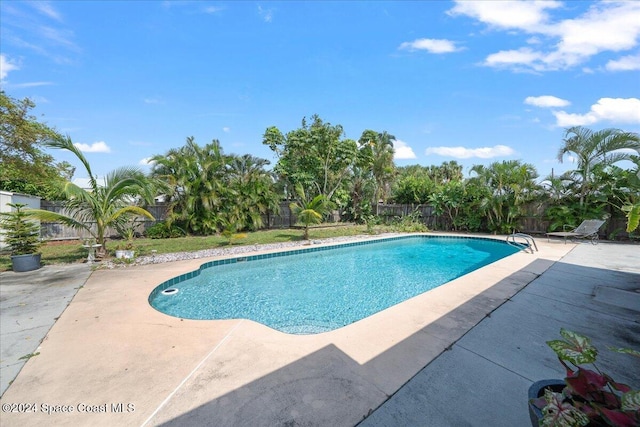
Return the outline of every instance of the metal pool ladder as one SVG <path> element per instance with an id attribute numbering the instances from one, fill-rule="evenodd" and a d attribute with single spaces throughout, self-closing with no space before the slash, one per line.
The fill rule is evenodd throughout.
<path id="1" fill-rule="evenodd" d="M 506 238 L 507 243 L 512 246 L 516 247 L 523 251 L 529 251 L 533 254 L 535 249 L 536 253 L 538 250 L 537 246 L 533 237 L 527 234 L 521 233 L 516 233 L 514 232 Z M 525 242 L 516 240 L 517 239 L 521 239 Z"/>

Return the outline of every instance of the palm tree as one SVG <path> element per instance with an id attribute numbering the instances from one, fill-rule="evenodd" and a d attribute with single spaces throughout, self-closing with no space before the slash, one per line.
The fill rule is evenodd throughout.
<path id="1" fill-rule="evenodd" d="M 193 137 L 188 137 L 184 147 L 169 150 L 165 155 L 158 155 L 151 157 L 154 164 L 152 175 L 165 182 L 168 188 L 169 208 L 169 222 L 176 221 L 187 230 L 199 234 L 216 233 L 222 221 L 220 215 L 228 189 L 224 182 L 228 158 L 223 153 L 219 141 L 215 140 L 201 148 L 195 141 Z"/>
<path id="2" fill-rule="evenodd" d="M 47 143 L 48 147 L 68 150 L 78 158 L 84 167 L 89 178 L 89 189 L 84 189 L 67 180 L 62 191 L 65 197 L 64 204 L 67 214 L 62 214 L 39 209 L 32 209 L 28 211 L 30 215 L 43 221 L 60 222 L 72 228 L 87 230 L 96 240 L 101 245 L 100 252 L 105 253 L 105 233 L 108 227 L 112 226 L 118 228 L 129 218 L 143 216 L 153 220 L 153 216 L 145 209 L 134 204 L 140 199 L 146 203 L 152 203 L 155 195 L 153 182 L 147 179 L 140 169 L 132 167 L 122 167 L 114 170 L 107 175 L 103 185 L 99 185 L 92 171 L 89 163 L 80 150 L 72 142 L 68 136 L 58 138 Z"/>
<path id="3" fill-rule="evenodd" d="M 534 198 L 538 187 L 535 183 L 538 174 L 532 165 L 513 160 L 509 161 L 495 162 L 486 167 L 482 165 L 476 165 L 470 169 L 477 175 L 472 179 L 489 188 L 490 194 L 481 201 L 481 206 L 487 215 L 488 223 L 491 230 L 503 233 L 512 231 L 516 226 L 517 220 L 523 215 L 523 205 Z"/>
<path id="4" fill-rule="evenodd" d="M 359 142 L 362 147 L 367 145 L 371 147 L 371 170 L 375 183 L 375 187 L 373 204 L 376 206 L 376 214 L 378 214 L 378 203 L 381 199 L 385 202 L 387 197 L 389 188 L 389 184 L 393 177 L 395 172 L 395 166 L 393 161 L 394 151 L 394 147 L 393 143 L 397 138 L 385 131 L 379 133 L 371 130 L 367 130 L 363 132 Z"/>
<path id="5" fill-rule="evenodd" d="M 237 223 L 233 225 L 238 229 L 248 228 L 255 230 L 263 226 L 262 215 L 270 211 L 275 212 L 279 211 L 279 196 L 273 189 L 274 184 L 271 174 L 263 168 L 271 162 L 265 159 L 246 154 L 242 156 L 231 155 L 228 162 L 226 179 L 233 198 L 233 203 L 228 203 L 226 208 L 232 211 L 229 219 L 234 218 Z"/>
<path id="6" fill-rule="evenodd" d="M 331 208 L 331 202 L 328 201 L 327 197 L 322 194 L 317 195 L 313 199 L 309 200 L 301 184 L 297 184 L 296 187 L 296 191 L 299 201 L 290 204 L 290 208 L 292 212 L 305 227 L 303 239 L 308 240 L 309 236 L 309 226 L 312 224 L 317 224 L 321 223 L 324 216 Z"/>
<path id="7" fill-rule="evenodd" d="M 566 129 L 563 145 L 558 152 L 558 161 L 562 162 L 565 154 L 571 154 L 575 159 L 578 173 L 581 178 L 579 193 L 580 206 L 583 206 L 592 190 L 594 168 L 598 165 L 605 167 L 624 160 L 631 160 L 634 154 L 629 151 L 635 151 L 636 155 L 640 155 L 640 135 L 612 128 L 595 131 L 579 126 Z"/>

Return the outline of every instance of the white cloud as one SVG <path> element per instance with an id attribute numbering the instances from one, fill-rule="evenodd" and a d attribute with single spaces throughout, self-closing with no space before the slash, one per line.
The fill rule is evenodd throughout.
<path id="1" fill-rule="evenodd" d="M 73 57 L 68 54 L 76 54 L 81 52 L 81 48 L 74 42 L 74 34 L 70 27 L 64 24 L 61 14 L 55 9 L 52 2 L 13 2 L 11 7 L 3 8 L 3 15 L 7 16 L 2 20 L 4 43 L 8 45 L 12 45 L 23 51 L 28 49 L 61 64 L 73 63 Z"/>
<path id="2" fill-rule="evenodd" d="M 205 8 L 204 7 L 203 11 L 208 14 L 215 14 L 224 10 L 224 8 L 220 7 L 213 6 L 209 6 Z"/>
<path id="3" fill-rule="evenodd" d="M 414 152 L 412 148 L 403 141 L 397 139 L 393 142 L 394 148 L 394 159 L 397 160 L 415 159 L 417 157 Z"/>
<path id="4" fill-rule="evenodd" d="M 14 88 L 25 88 L 36 87 L 52 85 L 54 83 L 50 82 L 40 81 L 42 82 L 31 82 L 12 84 L 7 84 L 7 87 Z"/>
<path id="5" fill-rule="evenodd" d="M 544 69 L 539 64 L 543 58 L 542 54 L 527 47 L 524 47 L 517 50 L 511 50 L 501 51 L 489 55 L 485 60 L 484 64 L 491 67 L 513 67 L 519 70 L 521 66 L 529 67 L 537 71 Z"/>
<path id="6" fill-rule="evenodd" d="M 144 103 L 147 104 L 155 105 L 156 104 L 164 104 L 164 103 L 160 98 L 156 97 L 151 97 L 147 98 L 144 98 Z"/>
<path id="7" fill-rule="evenodd" d="M 548 33 L 562 37 L 558 49 L 559 53 L 568 53 L 583 56 L 590 56 L 603 51 L 619 51 L 633 48 L 637 43 L 637 38 L 640 34 L 640 3 L 634 2 L 609 2 L 595 3 L 584 15 L 575 19 L 569 19 L 548 27 Z"/>
<path id="8" fill-rule="evenodd" d="M 417 39 L 411 42 L 403 42 L 399 47 L 399 49 L 412 51 L 419 50 L 425 50 L 431 53 L 448 53 L 456 51 L 460 49 L 456 47 L 455 43 L 449 40 L 441 39 L 431 39 L 424 38 L 420 39 Z"/>
<path id="9" fill-rule="evenodd" d="M 602 52 L 619 52 L 637 47 L 640 36 L 640 2 L 596 2 L 583 14 L 571 19 L 552 20 L 549 11 L 561 7 L 562 3 L 555 1 L 488 1 L 458 1 L 448 14 L 469 16 L 498 30 L 514 32 L 520 31 L 530 36 L 526 42 L 529 46 L 499 51 L 486 57 L 484 65 L 491 67 L 509 68 L 515 71 L 531 70 L 536 71 L 564 70 L 583 64 Z M 626 61 L 619 65 L 614 60 L 611 67 L 625 67 Z M 535 44 L 535 51 L 530 47 Z M 564 12 L 569 9 L 563 7 Z"/>
<path id="10" fill-rule="evenodd" d="M 39 12 L 44 15 L 48 17 L 57 21 L 62 21 L 62 17 L 58 11 L 54 9 L 50 2 L 30 2 L 29 4 Z"/>
<path id="11" fill-rule="evenodd" d="M 640 54 L 636 55 L 631 55 L 622 57 L 617 60 L 611 60 L 606 64 L 605 68 L 609 71 L 629 71 L 640 70 Z"/>
<path id="12" fill-rule="evenodd" d="M 597 103 L 591 106 L 590 111 L 585 114 L 568 113 L 564 111 L 555 111 L 553 113 L 557 121 L 557 126 L 562 127 L 591 125 L 603 121 L 608 121 L 617 123 L 640 124 L 640 99 L 636 98 L 600 98 Z"/>
<path id="13" fill-rule="evenodd" d="M 155 164 L 155 160 L 154 162 L 151 157 L 147 157 L 142 159 L 138 162 L 139 165 L 144 166 L 151 166 Z"/>
<path id="14" fill-rule="evenodd" d="M 19 67 L 16 63 L 12 61 L 3 54 L 0 54 L 0 80 L 4 80 L 8 75 L 9 72 L 14 71 L 19 69 Z"/>
<path id="15" fill-rule="evenodd" d="M 476 19 L 491 26 L 503 29 L 534 29 L 549 19 L 546 9 L 555 9 L 561 7 L 562 3 L 555 1 L 467 1 L 457 0 L 455 6 L 447 13 L 454 16 L 457 15 L 465 15 Z"/>
<path id="16" fill-rule="evenodd" d="M 84 152 L 105 153 L 109 153 L 111 150 L 109 146 L 103 141 L 98 141 L 90 145 L 82 143 L 73 143 L 80 151 Z"/>
<path id="17" fill-rule="evenodd" d="M 503 156 L 508 156 L 514 154 L 514 150 L 507 146 L 501 145 L 497 145 L 492 147 L 472 148 L 458 147 L 428 147 L 424 153 L 428 155 L 433 154 L 450 157 L 464 159 L 475 157 L 485 159 Z"/>
<path id="18" fill-rule="evenodd" d="M 524 103 L 530 105 L 538 107 L 546 108 L 553 107 L 563 107 L 567 106 L 571 104 L 569 101 L 552 96 L 542 96 L 534 97 L 530 96 L 525 99 Z"/>
<path id="19" fill-rule="evenodd" d="M 261 17 L 262 17 L 263 21 L 267 23 L 271 23 L 273 18 L 273 10 L 271 9 L 263 9 L 259 4 L 258 6 L 258 12 Z"/>
<path id="20" fill-rule="evenodd" d="M 222 128 L 223 132 L 228 133 L 229 133 L 231 132 L 231 128 L 229 127 L 224 127 Z"/>

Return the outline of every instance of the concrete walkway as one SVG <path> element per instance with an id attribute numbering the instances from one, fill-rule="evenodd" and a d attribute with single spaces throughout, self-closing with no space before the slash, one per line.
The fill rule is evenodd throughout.
<path id="1" fill-rule="evenodd" d="M 91 272 L 90 266 L 85 264 L 47 266 L 31 272 L 18 273 L 12 272 L 0 272 L 0 397 L 18 374 L 30 356 L 37 352 L 38 347 L 57 319 L 66 308 L 79 288 L 84 284 Z"/>
<path id="2" fill-rule="evenodd" d="M 382 426 L 528 426 L 526 391 L 533 381 L 565 377 L 564 369 L 544 342 L 560 338 L 559 329 L 564 328 L 589 336 L 599 351 L 598 366 L 618 381 L 640 388 L 640 359 L 608 351 L 607 346 L 640 349 L 640 246 L 602 243 L 598 245 L 581 244 L 465 335 L 462 339 L 422 370 L 359 426 L 365 427 Z"/>
<path id="3" fill-rule="evenodd" d="M 560 366 L 545 341 L 557 338 L 560 326 L 590 335 L 601 351 L 601 366 L 616 379 L 640 388 L 640 365 L 628 356 L 606 352 L 606 345 L 640 348 L 640 306 L 636 289 L 640 289 L 640 245 L 578 245 L 539 241 L 540 252 L 533 255 L 520 252 L 349 326 L 322 334 L 303 336 L 286 335 L 249 320 L 197 321 L 174 318 L 155 311 L 147 302 L 148 295 L 160 282 L 197 268 L 205 259 L 93 272 L 42 343 L 0 400 L 8 408 L 27 401 L 36 405 L 0 414 L 1 426 L 57 425 L 132 426 L 169 425 L 264 426 L 287 425 L 348 426 L 408 425 L 453 426 L 527 426 L 526 390 L 533 380 L 561 377 Z"/>

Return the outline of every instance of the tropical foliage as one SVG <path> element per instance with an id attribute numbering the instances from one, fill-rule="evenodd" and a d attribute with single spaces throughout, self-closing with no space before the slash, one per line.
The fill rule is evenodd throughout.
<path id="1" fill-rule="evenodd" d="M 333 206 L 333 204 L 323 194 L 319 194 L 312 198 L 309 197 L 305 192 L 301 183 L 296 184 L 297 201 L 290 204 L 290 208 L 292 212 L 304 226 L 304 239 L 309 239 L 309 226 L 315 224 L 321 223 L 324 217 Z"/>
<path id="2" fill-rule="evenodd" d="M 53 157 L 43 151 L 46 143 L 62 137 L 59 133 L 29 114 L 30 110 L 34 108 L 35 104 L 27 98 L 20 100 L 13 99 L 1 91 L 0 96 L 0 190 L 23 193 L 53 199 L 59 196 L 56 192 L 56 186 L 66 179 L 71 179 L 74 171 L 70 164 L 66 162 L 55 163 Z"/>
<path id="3" fill-rule="evenodd" d="M 339 190 L 350 175 L 358 155 L 358 146 L 355 140 L 343 139 L 344 131 L 342 126 L 326 123 L 317 115 L 312 115 L 310 124 L 304 117 L 300 128 L 289 132 L 284 136 L 277 127 L 271 127 L 267 129 L 263 137 L 263 144 L 267 145 L 276 155 L 278 160 L 274 170 L 278 178 L 286 182 L 288 189 L 295 189 L 298 183 L 315 194 L 320 194 L 329 200 L 333 200 L 334 194 Z"/>
<path id="4" fill-rule="evenodd" d="M 11 212 L 0 212 L 0 234 L 5 235 L 5 243 L 9 245 L 12 255 L 24 255 L 37 253 L 41 244 L 40 237 L 40 230 L 39 225 L 35 222 L 30 220 L 24 209 L 28 205 L 17 203 L 11 203 L 7 204 L 13 209 Z"/>
<path id="5" fill-rule="evenodd" d="M 472 167 L 471 171 L 476 175 L 470 178 L 487 191 L 481 196 L 480 209 L 485 213 L 489 230 L 501 233 L 510 233 L 517 229 L 518 220 L 525 214 L 525 205 L 536 198 L 538 187 L 536 183 L 537 173 L 533 166 L 519 161 L 503 161 L 493 163 L 488 166 L 479 165 Z"/>
<path id="6" fill-rule="evenodd" d="M 365 153 L 362 157 L 369 161 L 364 165 L 368 170 L 373 178 L 372 183 L 374 187 L 372 204 L 377 206 L 379 202 L 386 202 L 390 191 L 390 185 L 395 173 L 395 166 L 393 162 L 394 148 L 393 142 L 397 139 L 386 131 L 378 132 L 371 130 L 365 130 L 360 138 L 358 142 L 363 152 Z"/>
<path id="7" fill-rule="evenodd" d="M 431 206 L 439 217 L 437 227 L 444 229 L 508 233 L 518 228 L 524 217 L 532 212 L 549 222 L 549 231 L 580 223 L 584 218 L 625 217 L 629 234 L 640 224 L 640 137 L 635 133 L 614 129 L 593 130 L 578 126 L 566 129 L 558 155 L 560 162 L 571 158 L 576 168 L 558 176 L 551 175 L 538 183 L 537 170 L 519 159 L 472 166 L 466 179 L 461 166 L 455 160 L 429 166 L 416 165 L 397 167 L 394 162 L 395 136 L 388 132 L 366 129 L 357 141 L 347 138 L 342 126 L 332 124 L 315 115 L 302 119 L 300 127 L 284 133 L 274 126 L 266 129 L 261 142 L 275 153 L 277 161 L 271 171 L 267 160 L 249 155 L 225 154 L 218 139 L 200 147 L 191 136 L 184 145 L 153 157 L 151 174 L 146 175 L 137 168 L 124 167 L 111 171 L 100 184 L 82 152 L 69 140 L 28 114 L 35 105 L 29 100 L 15 100 L 2 93 L 0 99 L 1 126 L 0 189 L 25 192 L 51 199 L 62 199 L 67 214 L 30 210 L 28 214 L 46 221 L 57 221 L 89 232 L 104 246 L 107 229 L 116 229 L 122 235 L 133 219 L 152 216 L 144 207 L 155 199 L 166 202 L 169 214 L 164 222 L 149 229 L 148 234 L 158 236 L 232 234 L 262 228 L 269 214 L 277 212 L 281 203 L 294 201 L 290 207 L 303 217 L 298 218 L 308 231 L 308 225 L 324 220 L 328 205 L 338 209 L 345 220 L 370 224 L 381 221 L 378 215 L 381 202 Z M 89 178 L 89 186 L 85 190 L 70 182 L 75 170 L 67 163 L 55 163 L 43 148 L 57 148 L 70 151 L 78 158 Z M 412 217 L 412 223 L 422 220 Z"/>
<path id="8" fill-rule="evenodd" d="M 48 142 L 47 147 L 62 149 L 69 151 L 75 155 L 84 167 L 89 179 L 89 188 L 85 189 L 69 181 L 65 182 L 60 190 L 64 197 L 67 214 L 38 209 L 31 209 L 26 211 L 32 216 L 44 221 L 59 222 L 71 227 L 88 231 L 101 246 L 100 252 L 104 253 L 106 249 L 106 232 L 108 227 L 122 228 L 127 221 L 138 216 L 154 219 L 152 215 L 137 203 L 152 203 L 155 193 L 154 183 L 147 178 L 143 172 L 136 168 L 130 167 L 123 167 L 116 169 L 107 175 L 101 186 L 92 171 L 89 163 L 80 150 L 74 145 L 69 137 L 60 137 Z"/>
<path id="9" fill-rule="evenodd" d="M 183 147 L 171 150 L 164 155 L 157 155 L 152 158 L 153 164 L 152 176 L 164 182 L 163 189 L 169 205 L 168 227 L 173 224 L 189 233 L 203 235 L 212 234 L 231 228 L 235 231 L 246 229 L 254 230 L 262 227 L 262 215 L 277 210 L 279 198 L 275 192 L 271 176 L 264 168 L 269 161 L 248 155 L 241 156 L 225 155 L 218 140 L 214 140 L 203 147 L 199 146 L 191 136 Z"/>
<path id="10" fill-rule="evenodd" d="M 640 136 L 634 133 L 622 131 L 618 129 L 609 128 L 598 131 L 594 131 L 580 126 L 568 128 L 565 133 L 564 144 L 558 152 L 558 159 L 561 163 L 565 155 L 570 155 L 575 160 L 576 166 L 575 173 L 578 177 L 579 195 L 580 205 L 583 206 L 589 202 L 589 198 L 597 191 L 598 174 L 606 167 L 625 160 L 633 160 L 634 156 L 640 155 Z"/>
<path id="11" fill-rule="evenodd" d="M 596 365 L 598 351 L 588 337 L 562 328 L 560 333 L 564 339 L 547 341 L 547 345 L 553 350 L 566 371 L 565 385 L 560 394 L 546 388 L 543 398 L 532 399 L 532 403 L 542 411 L 543 417 L 540 421 L 541 426 L 567 427 L 578 426 L 635 426 L 640 425 L 640 390 L 634 390 L 628 385 L 615 381 Z M 633 349 L 617 348 L 610 347 L 609 350 L 640 358 L 640 352 Z M 591 365 L 595 369 L 589 369 L 584 365 Z"/>

